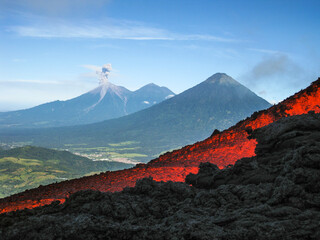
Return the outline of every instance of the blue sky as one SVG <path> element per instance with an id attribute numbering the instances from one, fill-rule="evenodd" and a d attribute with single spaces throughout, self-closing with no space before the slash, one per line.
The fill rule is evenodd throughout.
<path id="1" fill-rule="evenodd" d="M 275 1 L 207 0 L 191 1 L 185 0 L 67 0 L 0 0 L 0 111 L 19 109 L 58 99 L 63 100 L 77 96 L 98 86 L 98 80 L 94 69 L 107 63 L 111 63 L 113 68 L 110 77 L 112 83 L 134 90 L 151 82 L 162 86 L 166 86 L 175 92 L 179 93 L 203 81 L 216 72 L 225 72 L 270 102 L 278 102 L 305 87 L 320 76 L 320 16 L 320 1 L 280 0 Z"/>

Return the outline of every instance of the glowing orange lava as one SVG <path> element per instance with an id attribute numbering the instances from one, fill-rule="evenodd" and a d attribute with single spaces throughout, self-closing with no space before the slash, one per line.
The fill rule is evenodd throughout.
<path id="1" fill-rule="evenodd" d="M 0 213 L 45 205 L 57 200 L 63 202 L 66 197 L 79 190 L 92 189 L 105 192 L 109 191 L 113 192 L 122 190 L 125 187 L 131 187 L 135 185 L 136 180 L 150 176 L 157 181 L 183 181 L 188 173 L 197 173 L 199 162 L 210 162 L 215 164 L 222 168 L 230 164 L 234 164 L 238 159 L 245 157 L 250 157 L 255 155 L 254 151 L 257 143 L 254 139 L 248 140 L 247 128 L 255 129 L 263 127 L 283 117 L 308 113 L 309 111 L 320 112 L 320 78 L 307 88 L 278 104 L 266 110 L 255 113 L 250 117 L 240 122 L 234 126 L 220 133 L 215 134 L 203 141 L 187 146 L 175 151 L 166 153 L 158 158 L 153 160 L 147 164 L 140 164 L 133 168 L 125 170 L 104 173 L 49 185 L 26 191 L 0 200 Z"/>

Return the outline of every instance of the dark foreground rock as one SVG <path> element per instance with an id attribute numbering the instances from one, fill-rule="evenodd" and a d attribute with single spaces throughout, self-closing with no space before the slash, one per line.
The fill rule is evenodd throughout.
<path id="1" fill-rule="evenodd" d="M 320 114 L 311 114 L 286 118 L 268 126 L 254 131 L 250 137 L 257 139 L 256 157 L 241 159 L 233 166 L 220 170 L 214 165 L 207 163 L 201 164 L 197 175 L 190 174 L 186 179 L 186 183 L 156 182 L 149 178 L 138 181 L 136 186 L 117 193 L 104 193 L 92 191 L 82 191 L 73 195 L 62 205 L 55 203 L 48 206 L 34 209 L 8 213 L 0 216 L 0 239 L 142 239 L 277 239 L 320 239 Z"/>

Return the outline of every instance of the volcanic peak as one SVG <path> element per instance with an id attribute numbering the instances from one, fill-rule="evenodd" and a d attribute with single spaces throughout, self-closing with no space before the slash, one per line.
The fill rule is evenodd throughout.
<path id="1" fill-rule="evenodd" d="M 15 128 L 35 128 L 54 127 L 87 124 L 93 123 L 120 117 L 145 109 L 149 105 L 143 104 L 143 101 L 147 101 L 153 104 L 163 102 L 167 96 L 174 93 L 166 88 L 158 87 L 155 85 L 151 88 L 147 88 L 143 91 L 138 90 L 133 92 L 121 86 L 117 86 L 107 81 L 101 81 L 99 86 L 90 91 L 79 96 L 65 101 L 56 101 L 40 105 L 29 109 L 0 113 L 0 129 Z"/>
<path id="2" fill-rule="evenodd" d="M 100 98 L 97 103 L 90 107 L 93 107 L 100 103 L 107 93 L 108 92 L 112 93 L 119 97 L 123 102 L 126 102 L 127 98 L 124 95 L 124 93 L 128 93 L 130 91 L 126 89 L 126 88 L 118 86 L 115 85 L 109 82 L 102 82 L 99 87 L 96 88 L 89 92 L 90 93 L 95 94 L 100 93 Z"/>
<path id="3" fill-rule="evenodd" d="M 225 73 L 217 73 L 213 75 L 206 80 L 205 79 L 205 83 L 217 84 L 226 85 L 240 85 L 240 83 L 235 80 L 231 77 Z"/>

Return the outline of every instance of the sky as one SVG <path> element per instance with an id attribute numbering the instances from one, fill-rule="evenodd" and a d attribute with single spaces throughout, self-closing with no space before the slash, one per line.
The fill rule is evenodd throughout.
<path id="1" fill-rule="evenodd" d="M 166 86 L 177 94 L 198 84 L 217 72 L 224 72 L 270 102 L 276 103 L 306 87 L 320 76 L 320 0 L 262 0 L 258 1 L 232 0 L 103 0 L 0 0 L 0 111 L 6 111 L 27 108 L 50 101 L 70 99 L 89 91 L 98 86 L 99 80 L 96 71 L 106 64 L 111 64 L 112 68 L 109 77 L 111 83 L 135 90 L 151 82 L 161 86 Z"/>

